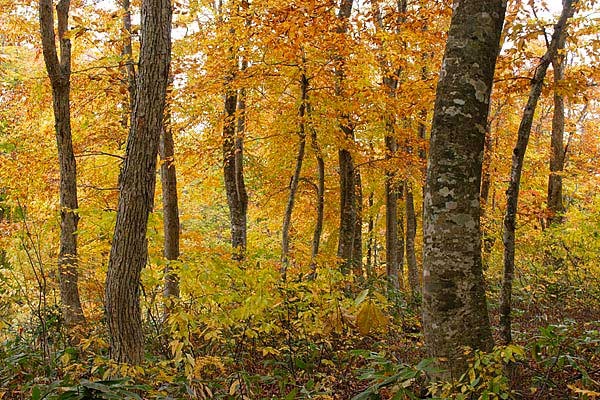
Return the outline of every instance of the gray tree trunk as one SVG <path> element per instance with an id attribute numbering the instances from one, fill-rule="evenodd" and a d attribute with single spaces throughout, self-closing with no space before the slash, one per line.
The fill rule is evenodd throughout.
<path id="1" fill-rule="evenodd" d="M 77 196 L 76 167 L 72 141 L 70 115 L 71 44 L 68 34 L 69 0 L 60 0 L 56 7 L 58 26 L 58 38 L 60 45 L 60 58 L 56 48 L 54 26 L 54 17 L 51 0 L 39 0 L 39 18 L 44 59 L 48 75 L 51 81 L 56 139 L 60 169 L 60 186 L 59 191 L 61 214 L 60 246 L 58 260 L 58 270 L 61 302 L 62 306 L 62 315 L 67 325 L 81 324 L 85 320 L 82 308 L 78 289 L 77 254 L 78 200 Z"/>
<path id="2" fill-rule="evenodd" d="M 512 339 L 511 328 L 512 284 L 514 275 L 515 241 L 516 220 L 520 182 L 524 158 L 538 101 L 542 91 L 544 79 L 549 65 L 556 56 L 560 43 L 564 40 L 562 36 L 566 34 L 566 25 L 568 20 L 574 13 L 572 6 L 577 0 L 564 0 L 563 5 L 563 10 L 555 26 L 551 41 L 546 52 L 538 64 L 532 81 L 527 104 L 524 110 L 518 131 L 517 142 L 513 151 L 512 164 L 509 185 L 506 192 L 507 204 L 503 223 L 504 265 L 504 272 L 500 306 L 500 315 L 501 335 L 503 343 L 510 343 Z"/>
<path id="3" fill-rule="evenodd" d="M 299 141 L 295 167 L 290 181 L 289 194 L 284 216 L 282 227 L 282 243 L 281 270 L 282 280 L 286 280 L 287 269 L 289 262 L 289 249 L 290 241 L 289 234 L 292 215 L 302 167 L 304 158 L 306 141 L 306 111 L 308 91 L 308 86 L 309 82 L 304 70 L 301 75 L 300 82 L 301 100 L 298 112 L 299 125 L 298 130 Z"/>
<path id="4" fill-rule="evenodd" d="M 127 84 L 128 92 L 128 101 L 125 102 L 123 109 L 122 126 L 125 127 L 129 126 L 129 121 L 133 107 L 133 103 L 135 98 L 135 67 L 133 59 L 132 34 L 131 9 L 130 0 L 121 0 L 121 5 L 123 9 L 123 13 L 122 20 L 124 33 L 123 40 L 123 48 L 121 54 L 125 62 L 123 69 Z"/>
<path id="5" fill-rule="evenodd" d="M 160 174 L 162 190 L 163 222 L 164 241 L 163 245 L 164 256 L 167 262 L 164 272 L 165 278 L 163 294 L 166 300 L 165 313 L 164 318 L 168 317 L 169 311 L 169 297 L 179 298 L 179 277 L 168 262 L 178 260 L 180 255 L 180 225 L 178 205 L 177 183 L 176 170 L 174 160 L 174 144 L 169 111 L 167 111 L 160 138 L 159 149 L 159 153 L 161 160 Z"/>
<path id="6" fill-rule="evenodd" d="M 565 66 L 565 56 L 560 52 L 565 49 L 566 35 L 562 35 L 559 42 L 557 54 L 552 61 L 554 72 L 554 93 L 553 97 L 554 109 L 552 123 L 551 150 L 550 165 L 550 174 L 548 184 L 547 202 L 550 213 L 548 220 L 548 226 L 553 223 L 562 221 L 562 215 L 565 211 L 563 203 L 562 186 L 562 173 L 564 169 L 565 155 L 564 137 L 565 113 L 564 96 L 559 93 L 559 85 L 564 78 Z"/>
<path id="7" fill-rule="evenodd" d="M 225 186 L 230 216 L 231 242 L 234 251 L 233 258 L 237 260 L 244 260 L 247 243 L 247 216 L 248 198 L 244 180 L 243 167 L 243 142 L 245 130 L 245 92 L 242 88 L 239 94 L 230 87 L 236 73 L 232 71 L 226 80 L 225 109 L 223 128 L 223 154 L 224 158 L 223 167 Z M 231 49 L 233 59 L 238 59 L 233 55 L 235 50 Z M 236 109 L 239 113 L 236 122 Z M 244 60 L 241 67 L 245 66 Z"/>
<path id="8" fill-rule="evenodd" d="M 354 178 L 355 184 L 354 190 L 356 215 L 355 216 L 355 220 L 353 244 L 352 263 L 354 278 L 357 282 L 362 282 L 364 278 L 363 264 L 362 261 L 363 256 L 362 245 L 362 216 L 363 206 L 362 181 L 359 169 L 355 169 L 355 174 Z"/>
<path id="9" fill-rule="evenodd" d="M 317 217 L 313 235 L 311 253 L 311 276 L 315 277 L 317 266 L 316 258 L 319 252 L 321 236 L 322 235 L 324 216 L 324 204 L 325 182 L 325 165 L 321 149 L 319 144 L 316 130 L 311 124 L 310 128 L 311 146 L 314 152 L 317 163 Z M 307 116 L 310 117 L 311 113 L 310 102 L 307 105 Z"/>
<path id="10" fill-rule="evenodd" d="M 143 337 L 139 296 L 140 292 L 140 274 L 147 261 L 147 223 L 149 214 L 153 207 L 156 175 L 156 165 L 160 134 L 163 125 L 171 52 L 171 4 L 169 0 L 143 0 L 141 8 L 141 46 L 135 98 L 125 159 L 120 178 L 120 190 L 115 231 L 112 243 L 106 282 L 106 312 L 110 341 L 110 356 L 114 361 L 138 364 L 143 360 Z"/>
<path id="11" fill-rule="evenodd" d="M 338 152 L 340 181 L 340 221 L 337 256 L 342 260 L 341 271 L 347 274 L 355 265 L 354 244 L 357 221 L 356 180 L 357 173 L 352 155 L 349 149 L 354 142 L 354 130 L 349 115 L 343 112 L 340 118 L 340 126 L 344 139 Z M 341 0 L 340 7 L 337 15 L 339 23 L 336 31 L 340 34 L 347 33 L 348 21 L 352 10 L 353 0 Z M 343 88 L 344 80 L 344 58 L 338 55 L 335 60 L 337 65 L 335 72 L 336 77 L 335 92 L 339 99 L 345 94 Z"/>
<path id="12" fill-rule="evenodd" d="M 468 366 L 464 346 L 474 349 L 491 350 L 493 342 L 487 309 L 481 255 L 480 207 L 479 198 L 483 149 L 493 77 L 505 12 L 505 2 L 501 0 L 463 0 L 455 3 L 437 91 L 432 127 L 424 204 L 423 321 L 425 341 L 430 355 L 438 358 L 438 365 L 444 372 L 438 374 L 447 379 L 458 379 Z"/>
<path id="13" fill-rule="evenodd" d="M 420 287 L 415 247 L 415 242 L 417 225 L 412 186 L 410 182 L 405 182 L 406 225 L 406 253 L 408 280 L 412 301 L 418 299 L 420 292 Z"/>

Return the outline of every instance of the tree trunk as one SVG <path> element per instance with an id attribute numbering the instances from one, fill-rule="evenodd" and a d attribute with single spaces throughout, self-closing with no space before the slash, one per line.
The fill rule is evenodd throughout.
<path id="1" fill-rule="evenodd" d="M 374 248 L 375 244 L 374 237 L 374 220 L 372 212 L 373 212 L 374 200 L 374 195 L 373 191 L 370 191 L 368 199 L 368 207 L 369 211 L 368 218 L 367 246 L 367 254 L 366 273 L 368 281 L 372 280 L 375 275 L 374 272 Z"/>
<path id="2" fill-rule="evenodd" d="M 353 269 L 354 277 L 357 282 L 363 282 L 364 276 L 362 261 L 362 214 L 363 208 L 362 181 L 359 169 L 355 169 L 355 174 L 354 178 L 355 182 L 354 194 L 355 198 L 356 210 L 353 243 L 352 263 Z"/>
<path id="3" fill-rule="evenodd" d="M 178 259 L 180 254 L 180 226 L 178 202 L 176 170 L 174 160 L 174 143 L 171 125 L 170 111 L 167 108 L 167 111 L 160 138 L 159 151 L 161 162 L 160 172 L 162 189 L 163 221 L 164 241 L 164 256 L 167 261 L 167 264 L 164 270 L 165 278 L 163 294 L 166 301 L 165 308 L 165 320 L 169 315 L 169 297 L 179 298 L 179 278 L 177 274 L 169 263 Z"/>
<path id="4" fill-rule="evenodd" d="M 348 114 L 343 112 L 340 117 L 340 126 L 344 139 L 338 152 L 340 181 L 340 221 L 337 256 L 342 260 L 341 271 L 346 275 L 354 265 L 354 250 L 355 230 L 357 222 L 356 185 L 355 179 L 356 173 L 353 158 L 350 149 L 354 143 L 354 131 Z M 341 0 L 340 6 L 337 17 L 339 22 L 337 29 L 337 34 L 346 34 L 348 23 L 354 0 Z M 344 58 L 338 55 L 335 60 L 337 64 L 335 72 L 336 79 L 335 86 L 335 93 L 338 98 L 342 98 L 344 94 L 343 86 L 344 82 Z"/>
<path id="5" fill-rule="evenodd" d="M 388 170 L 385 174 L 385 194 L 386 216 L 386 275 L 388 282 L 388 288 L 391 292 L 400 290 L 399 276 L 400 272 L 399 265 L 399 248 L 398 199 L 397 182 L 395 182 L 395 173 Z M 390 135 L 386 135 L 385 139 L 386 147 L 386 158 L 390 159 L 397 150 L 396 139 Z M 388 129 L 394 130 L 392 125 L 392 127 Z"/>
<path id="6" fill-rule="evenodd" d="M 135 68 L 133 60 L 132 39 L 131 7 L 130 0 L 122 0 L 121 5 L 123 9 L 123 15 L 122 20 L 124 32 L 123 43 L 123 48 L 121 54 L 125 62 L 123 68 L 127 83 L 128 93 L 128 101 L 123 106 L 122 126 L 127 128 L 131 113 L 135 96 Z"/>
<path id="7" fill-rule="evenodd" d="M 156 165 L 160 133 L 163 125 L 166 95 L 168 82 L 171 50 L 171 5 L 169 0 L 143 0 L 141 10 L 141 45 L 138 75 L 136 85 L 136 95 L 132 114 L 130 131 L 126 151 L 126 157 L 120 177 L 120 190 L 115 231 L 112 243 L 106 282 L 106 313 L 110 339 L 110 356 L 114 361 L 138 364 L 143 360 L 143 337 L 139 293 L 141 271 L 147 261 L 148 254 L 146 237 L 148 216 L 153 207 L 155 186 Z"/>
<path id="8" fill-rule="evenodd" d="M 51 0 L 39 0 L 39 17 L 42 41 L 44 60 L 52 88 L 53 105 L 56 139 L 60 171 L 60 186 L 59 191 L 61 214 L 61 222 L 60 245 L 58 260 L 58 270 L 62 308 L 62 315 L 67 325 L 81 324 L 85 320 L 78 291 L 77 229 L 79 220 L 76 175 L 76 162 L 73 149 L 70 119 L 70 86 L 71 64 L 71 43 L 67 34 L 70 0 L 60 0 L 56 7 L 58 23 L 58 37 L 60 44 L 60 59 L 55 45 L 54 18 Z"/>
<path id="9" fill-rule="evenodd" d="M 317 133 L 314 127 L 311 124 L 310 128 L 311 134 L 311 145 L 315 154 L 317 165 L 317 172 L 318 176 L 317 187 L 317 217 L 313 234 L 311 254 L 311 273 L 314 278 L 317 266 L 316 258 L 319 252 L 320 242 L 323 228 L 324 214 L 325 173 L 324 161 L 321 149 L 318 142 Z M 307 116 L 311 116 L 311 108 L 309 102 L 307 105 Z"/>
<path id="10" fill-rule="evenodd" d="M 416 228 L 417 226 L 416 216 L 414 204 L 414 198 L 411 182 L 405 182 L 406 221 L 406 252 L 408 279 L 412 301 L 416 300 L 420 294 L 420 286 L 418 274 L 418 268 L 415 249 Z"/>
<path id="11" fill-rule="evenodd" d="M 565 152 L 564 141 L 565 110 L 564 101 L 564 96 L 560 94 L 559 85 L 564 78 L 565 64 L 565 56 L 560 52 L 565 49 L 566 35 L 562 35 L 558 47 L 557 55 L 553 58 L 552 63 L 554 71 L 554 109 L 552 123 L 550 170 L 548 185 L 547 203 L 550 214 L 548 220 L 548 226 L 556 222 L 561 223 L 564 210 L 562 191 L 562 173 L 564 169 Z"/>
<path id="12" fill-rule="evenodd" d="M 298 149 L 295 168 L 290 183 L 290 189 L 282 226 L 282 245 L 281 268 L 282 281 L 286 280 L 287 269 L 289 262 L 289 242 L 290 244 L 289 232 L 294 204 L 300 178 L 301 171 L 304 158 L 306 139 L 306 111 L 308 87 L 308 80 L 304 71 L 303 70 L 300 81 L 301 97 L 301 102 L 298 111 L 299 127 L 298 134 L 299 138 Z"/>
<path id="13" fill-rule="evenodd" d="M 223 146 L 224 162 L 223 166 L 225 186 L 230 214 L 231 242 L 233 249 L 233 259 L 244 260 L 247 241 L 247 211 L 248 199 L 243 176 L 243 136 L 245 129 L 245 91 L 240 91 L 240 101 L 238 101 L 238 93 L 230 87 L 234 73 L 227 79 L 225 101 L 225 115 L 223 125 Z M 238 127 L 236 134 L 236 110 L 239 106 Z"/>
<path id="14" fill-rule="evenodd" d="M 435 357 L 442 372 L 435 375 L 448 379 L 458 379 L 466 369 L 468 356 L 463 346 L 473 349 L 492 350 L 493 342 L 487 309 L 481 255 L 480 206 L 479 199 L 483 149 L 489 106 L 489 101 L 505 11 L 505 3 L 501 0 L 463 0 L 455 3 L 435 101 L 424 205 L 423 325 L 426 345 L 430 356 Z"/>
<path id="15" fill-rule="evenodd" d="M 536 69 L 531 85 L 528 101 L 523 113 L 518 132 L 518 138 L 513 153 L 510 179 L 508 188 L 506 192 L 507 204 L 503 224 L 504 230 L 503 234 L 504 254 L 504 272 L 501 296 L 500 313 L 501 337 L 505 344 L 512 342 L 511 327 L 512 291 L 512 284 L 514 273 L 516 216 L 517 212 L 519 189 L 523 162 L 530 134 L 536 107 L 542 90 L 545 76 L 549 65 L 556 56 L 560 42 L 564 40 L 562 36 L 566 34 L 565 29 L 568 19 L 573 15 L 572 0 L 565 0 L 560 18 L 555 25 L 551 41 L 547 50 Z"/>

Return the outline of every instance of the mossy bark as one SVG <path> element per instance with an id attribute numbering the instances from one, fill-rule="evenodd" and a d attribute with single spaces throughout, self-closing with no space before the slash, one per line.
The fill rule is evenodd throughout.
<path id="1" fill-rule="evenodd" d="M 438 358 L 438 365 L 444 370 L 439 376 L 457 380 L 467 367 L 467 353 L 464 348 L 491 350 L 493 343 L 486 301 L 481 255 L 480 205 L 479 200 L 483 152 L 492 83 L 506 6 L 502 0 L 463 0 L 455 3 L 435 101 L 424 204 L 423 324 L 426 344 L 430 355 Z"/>

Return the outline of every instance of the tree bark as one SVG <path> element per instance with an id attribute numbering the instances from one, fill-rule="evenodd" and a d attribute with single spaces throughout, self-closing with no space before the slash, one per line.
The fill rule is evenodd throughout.
<path id="1" fill-rule="evenodd" d="M 131 7 L 130 0 L 122 0 L 121 5 L 123 9 L 123 15 L 122 20 L 124 32 L 123 43 L 123 48 L 121 54 L 125 61 L 123 69 L 127 84 L 128 92 L 128 101 L 123 106 L 122 126 L 127 128 L 131 113 L 135 97 L 135 84 L 136 86 L 135 68 L 133 58 L 132 36 Z"/>
<path id="2" fill-rule="evenodd" d="M 230 216 L 231 242 L 234 259 L 240 261 L 244 259 L 247 243 L 247 216 L 248 198 L 244 180 L 243 167 L 243 144 L 245 129 L 245 90 L 241 89 L 239 93 L 230 87 L 235 77 L 238 67 L 232 66 L 232 70 L 226 78 L 225 89 L 225 112 L 223 126 L 223 154 L 224 158 L 223 167 L 225 186 Z M 234 49 L 230 49 L 232 59 L 237 60 Z M 246 65 L 246 61 L 242 59 L 242 72 Z M 236 122 L 236 109 L 238 113 Z M 236 34 L 232 29 L 231 34 Z"/>
<path id="3" fill-rule="evenodd" d="M 343 142 L 338 152 L 340 181 L 340 221 L 337 256 L 342 260 L 341 270 L 345 275 L 355 266 L 354 248 L 355 233 L 357 222 L 356 185 L 355 179 L 357 174 L 350 149 L 354 142 L 354 129 L 347 113 L 343 112 L 340 116 L 340 127 L 343 137 Z M 337 17 L 339 22 L 337 29 L 338 34 L 346 34 L 349 19 L 353 5 L 353 0 L 341 0 L 340 6 Z M 345 77 L 343 56 L 336 55 L 335 84 L 335 93 L 338 98 L 342 98 L 344 94 L 343 86 Z"/>
<path id="4" fill-rule="evenodd" d="M 562 36 L 566 34 L 566 25 L 568 20 L 574 13 L 572 6 L 577 0 L 564 0 L 563 5 L 563 10 L 554 28 L 551 41 L 546 52 L 538 64 L 531 82 L 531 86 L 527 104 L 523 112 L 522 118 L 519 126 L 517 142 L 513 151 L 512 164 L 509 185 L 506 192 L 507 204 L 503 223 L 504 265 L 503 281 L 501 295 L 500 314 L 501 336 L 503 342 L 508 343 L 512 342 L 511 325 L 512 291 L 512 283 L 514 275 L 515 241 L 516 219 L 520 181 L 524 158 L 528 143 L 537 104 L 542 91 L 544 79 L 549 65 L 556 56 L 560 43 L 564 40 Z"/>
<path id="5" fill-rule="evenodd" d="M 374 247 L 376 243 L 374 239 L 374 220 L 372 212 L 373 212 L 374 200 L 374 195 L 373 191 L 370 191 L 368 199 L 368 206 L 369 212 L 368 217 L 367 248 L 366 273 L 368 281 L 372 280 L 375 275 L 374 272 Z"/>
<path id="6" fill-rule="evenodd" d="M 324 216 L 324 204 L 325 182 L 325 167 L 322 152 L 318 142 L 317 133 L 314 127 L 311 124 L 310 128 L 311 146 L 314 152 L 317 163 L 317 216 L 313 235 L 311 253 L 311 273 L 314 278 L 316 275 L 317 264 L 316 259 L 319 252 L 321 236 L 322 235 Z M 311 116 L 311 110 L 310 103 L 307 103 L 307 116 Z"/>
<path id="7" fill-rule="evenodd" d="M 60 169 L 60 186 L 59 191 L 61 214 L 60 246 L 58 260 L 58 271 L 62 309 L 62 315 L 67 325 L 80 324 L 85 320 L 81 304 L 78 287 L 77 232 L 79 217 L 77 213 L 78 209 L 76 161 L 74 155 L 71 130 L 70 113 L 71 44 L 68 34 L 69 0 L 60 0 L 56 7 L 58 26 L 58 38 L 60 45 L 60 59 L 55 45 L 54 18 L 51 0 L 39 0 L 39 18 L 42 40 L 43 54 L 47 72 L 51 82 L 56 139 Z"/>
<path id="8" fill-rule="evenodd" d="M 411 297 L 413 301 L 419 298 L 420 292 L 420 286 L 418 274 L 418 268 L 415 247 L 415 242 L 417 225 L 412 186 L 410 182 L 405 182 L 406 223 L 406 254 L 407 264 L 408 280 L 411 293 Z"/>
<path id="9" fill-rule="evenodd" d="M 163 125 L 171 52 L 171 4 L 169 0 L 143 0 L 141 8 L 141 44 L 139 68 L 136 84 L 136 94 L 132 115 L 132 121 L 126 151 L 126 156 L 120 178 L 120 189 L 115 230 L 111 248 L 106 283 L 106 312 L 110 341 L 110 355 L 113 360 L 138 365 L 143 359 L 143 337 L 139 293 L 141 271 L 147 261 L 148 254 L 146 237 L 148 216 L 153 207 L 156 175 L 156 165 L 160 133 Z"/>
<path id="10" fill-rule="evenodd" d="M 180 225 L 178 205 L 177 183 L 176 170 L 174 160 L 174 143 L 171 125 L 171 117 L 167 105 L 167 110 L 160 137 L 159 150 L 161 161 L 160 173 L 162 190 L 163 220 L 164 243 L 163 244 L 164 256 L 167 261 L 167 264 L 164 270 L 164 285 L 163 294 L 166 301 L 164 318 L 167 318 L 169 314 L 169 297 L 173 297 L 178 298 L 180 293 L 179 284 L 179 278 L 177 274 L 169 263 L 179 259 L 180 253 Z"/>
<path id="11" fill-rule="evenodd" d="M 289 233 L 292 215 L 302 167 L 304 158 L 306 139 L 306 110 L 308 90 L 308 78 L 303 70 L 300 79 L 301 100 L 298 112 L 299 125 L 298 130 L 299 142 L 295 168 L 290 182 L 288 199 L 284 215 L 282 227 L 282 244 L 281 267 L 281 274 L 284 282 L 286 279 L 287 269 L 289 262 L 289 246 L 290 242 Z"/>
<path id="12" fill-rule="evenodd" d="M 563 203 L 562 186 L 562 173 L 564 169 L 565 154 L 564 137 L 565 114 L 564 97 L 560 92 L 559 85 L 564 78 L 565 66 L 565 56 L 560 52 L 565 49 L 566 35 L 562 35 L 559 40 L 557 53 L 552 62 L 554 73 L 554 92 L 553 96 L 554 108 L 552 123 L 550 170 L 548 185 L 547 203 L 550 214 L 548 218 L 548 226 L 554 223 L 558 223 L 562 222 L 562 215 L 565 211 Z"/>
<path id="13" fill-rule="evenodd" d="M 442 371 L 436 375 L 448 379 L 458 379 L 468 366 L 464 348 L 491 350 L 493 343 L 486 302 L 481 256 L 480 208 L 479 198 L 483 149 L 489 106 L 489 101 L 505 11 L 505 3 L 501 0 L 463 0 L 455 3 L 436 95 L 431 136 L 424 205 L 423 323 L 426 346 L 430 355 L 435 357 Z"/>
<path id="14" fill-rule="evenodd" d="M 354 179 L 355 183 L 354 192 L 356 209 L 353 244 L 352 263 L 354 277 L 357 282 L 362 282 L 364 278 L 363 265 L 362 260 L 363 256 L 362 245 L 362 217 L 363 205 L 362 182 L 359 169 L 355 169 L 355 174 Z"/>

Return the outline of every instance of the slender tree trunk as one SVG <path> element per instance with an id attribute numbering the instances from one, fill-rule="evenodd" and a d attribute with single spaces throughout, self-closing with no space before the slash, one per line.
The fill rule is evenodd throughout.
<path id="1" fill-rule="evenodd" d="M 355 190 L 356 216 L 355 220 L 353 244 L 352 262 L 354 277 L 356 281 L 361 282 L 364 278 L 363 265 L 362 261 L 363 255 L 362 244 L 362 217 L 363 205 L 362 182 L 359 169 L 355 169 Z"/>
<path id="2" fill-rule="evenodd" d="M 481 256 L 480 205 L 479 199 L 483 150 L 492 83 L 505 11 L 505 2 L 501 0 L 464 0 L 455 3 L 444 56 L 443 67 L 437 89 L 432 126 L 425 198 L 424 229 L 423 302 L 423 321 L 425 341 L 430 356 L 436 357 L 441 371 L 435 375 L 447 379 L 458 379 L 466 369 L 468 356 L 464 348 L 491 350 L 493 343 L 486 302 Z"/>
<path id="3" fill-rule="evenodd" d="M 311 145 L 315 154 L 317 165 L 317 173 L 318 177 L 317 184 L 317 216 L 312 240 L 311 259 L 311 264 L 312 276 L 315 276 L 317 265 L 316 258 L 319 252 L 320 242 L 323 228 L 324 214 L 325 173 L 325 167 L 322 152 L 318 142 L 317 133 L 314 127 L 310 126 L 311 134 Z M 307 105 L 307 115 L 310 116 L 311 112 L 310 102 Z"/>
<path id="4" fill-rule="evenodd" d="M 565 56 L 560 52 L 565 49 L 566 35 L 562 35 L 558 47 L 557 55 L 553 58 L 552 63 L 554 71 L 554 109 L 552 123 L 551 150 L 550 165 L 550 174 L 548 184 L 548 189 L 547 202 L 550 213 L 548 220 L 548 225 L 557 222 L 562 222 L 562 216 L 564 209 L 562 191 L 562 173 L 564 169 L 565 154 L 564 137 L 565 114 L 564 97 L 560 92 L 559 85 L 564 78 L 565 64 Z"/>
<path id="5" fill-rule="evenodd" d="M 180 225 L 178 205 L 177 182 L 174 158 L 174 143 L 171 125 L 171 120 L 170 111 L 167 105 L 167 111 L 160 138 L 159 153 L 161 160 L 160 174 L 161 178 L 163 213 L 164 249 L 164 257 L 168 261 L 164 271 L 165 277 L 163 294 L 166 301 L 164 318 L 167 318 L 169 314 L 169 297 L 179 298 L 179 278 L 177 274 L 169 263 L 178 259 L 180 254 Z"/>
<path id="6" fill-rule="evenodd" d="M 123 41 L 123 48 L 121 54 L 125 62 L 123 67 L 124 75 L 126 78 L 128 90 L 128 101 L 123 106 L 122 121 L 121 123 L 123 127 L 127 127 L 131 114 L 135 97 L 135 87 L 136 83 L 135 72 L 135 68 L 133 59 L 132 38 L 131 7 L 130 0 L 121 0 L 121 5 L 123 9 L 123 15 L 122 20 L 124 32 Z"/>
<path id="7" fill-rule="evenodd" d="M 503 342 L 508 343 L 512 342 L 511 328 L 512 290 L 512 284 L 514 273 L 516 216 L 517 212 L 519 189 L 523 162 L 532 126 L 535 112 L 542 89 L 548 66 L 556 55 L 560 42 L 564 40 L 562 36 L 566 34 L 565 29 L 568 20 L 573 14 L 572 4 L 577 0 L 565 0 L 560 18 L 555 25 L 551 41 L 547 50 L 536 69 L 531 85 L 528 101 L 523 113 L 518 132 L 518 138 L 513 153 L 510 179 L 508 188 L 506 192 L 507 203 L 503 226 L 504 262 L 504 275 L 501 295 L 500 314 L 501 336 Z"/>
<path id="8" fill-rule="evenodd" d="M 243 139 L 245 131 L 245 92 L 242 88 L 239 94 L 230 86 L 235 76 L 233 70 L 226 79 L 225 112 L 223 127 L 223 152 L 224 158 L 223 169 L 226 192 L 230 215 L 231 239 L 233 250 L 233 258 L 237 260 L 244 260 L 247 243 L 247 216 L 248 198 L 243 175 Z M 245 69 L 246 61 L 242 59 L 242 69 Z M 232 59 L 237 59 L 233 54 L 235 50 L 231 49 Z M 237 133 L 236 130 L 236 110 L 238 111 L 237 124 Z"/>
<path id="9" fill-rule="evenodd" d="M 386 229 L 385 233 L 386 243 L 386 274 L 388 282 L 388 288 L 393 291 L 400 290 L 399 276 L 400 272 L 399 267 L 399 251 L 398 196 L 397 188 L 398 184 L 395 180 L 395 173 L 389 170 L 385 174 L 385 194 L 386 216 Z M 396 139 L 390 135 L 386 135 L 385 139 L 386 147 L 386 158 L 390 159 L 397 150 Z M 391 129 L 393 133 L 393 125 Z"/>
<path id="10" fill-rule="evenodd" d="M 488 200 L 490 191 L 491 183 L 491 159 L 493 152 L 493 142 L 491 128 L 488 123 L 486 132 L 484 150 L 483 160 L 482 175 L 482 180 L 480 192 L 480 200 L 482 212 L 482 216 L 485 212 Z"/>
<path id="11" fill-rule="evenodd" d="M 357 220 L 356 187 L 356 174 L 354 162 L 350 149 L 354 143 L 354 130 L 348 114 L 343 112 L 340 118 L 340 127 L 342 131 L 344 140 L 338 152 L 340 181 L 340 221 L 337 256 L 342 260 L 341 269 L 344 274 L 348 273 L 354 265 L 354 243 Z M 353 5 L 353 0 L 341 0 L 340 7 L 337 15 L 339 23 L 337 30 L 337 34 L 346 34 L 349 19 Z M 338 98 L 342 98 L 344 94 L 344 58 L 338 55 L 336 59 L 336 70 L 335 93 Z"/>
<path id="12" fill-rule="evenodd" d="M 168 82 L 171 50 L 171 4 L 169 0 L 143 0 L 141 8 L 141 45 L 138 75 L 136 85 L 136 95 L 132 114 L 130 131 L 126 151 L 126 157 L 120 177 L 120 190 L 115 231 L 112 243 L 106 282 L 106 313 L 111 347 L 110 356 L 114 361 L 138 364 L 143 360 L 143 337 L 139 293 L 141 271 L 147 261 L 148 254 L 146 233 L 148 217 L 153 207 L 156 175 L 156 165 L 160 134 L 163 125 L 166 96 Z"/>
<path id="13" fill-rule="evenodd" d="M 374 271 L 374 244 L 375 246 L 374 237 L 374 220 L 372 212 L 373 212 L 374 200 L 374 195 L 373 191 L 370 191 L 368 199 L 368 206 L 369 212 L 368 216 L 367 249 L 367 258 L 366 271 L 367 279 L 370 280 L 375 276 Z"/>
<path id="14" fill-rule="evenodd" d="M 304 71 L 303 70 L 300 81 L 301 97 L 301 102 L 298 111 L 299 127 L 298 134 L 299 138 L 298 149 L 295 168 L 290 183 L 290 189 L 282 226 L 282 245 L 281 268 L 282 278 L 285 282 L 286 278 L 287 269 L 289 262 L 289 246 L 290 242 L 289 233 L 294 204 L 300 178 L 301 171 L 304 158 L 306 141 L 306 111 L 308 87 L 308 80 Z"/>
<path id="15" fill-rule="evenodd" d="M 58 270 L 63 317 L 67 325 L 73 325 L 83 323 L 84 319 L 78 288 L 77 255 L 77 229 L 79 220 L 76 175 L 76 162 L 73 149 L 70 119 L 70 86 L 71 64 L 71 43 L 67 34 L 70 0 L 60 0 L 56 7 L 58 26 L 58 38 L 60 45 L 60 58 L 56 48 L 54 28 L 54 17 L 51 0 L 39 0 L 39 18 L 42 41 L 44 60 L 52 88 L 53 105 L 56 139 L 60 171 L 60 185 L 59 192 L 61 212 L 61 222 L 60 245 L 58 260 Z"/>
<path id="16" fill-rule="evenodd" d="M 418 274 L 418 268 L 415 247 L 416 229 L 417 225 L 412 186 L 410 182 L 405 182 L 406 221 L 406 252 L 407 264 L 408 280 L 411 293 L 411 298 L 414 300 L 418 298 L 420 293 L 420 286 Z"/>

